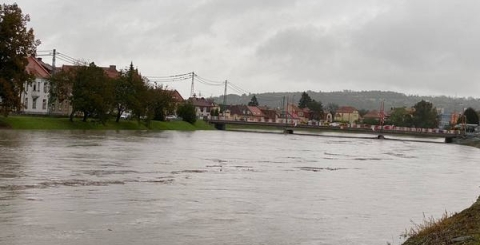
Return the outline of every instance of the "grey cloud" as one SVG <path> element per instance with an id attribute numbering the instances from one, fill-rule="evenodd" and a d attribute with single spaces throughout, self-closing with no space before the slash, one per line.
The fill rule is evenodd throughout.
<path id="1" fill-rule="evenodd" d="M 83 58 L 102 64 L 128 65 L 132 60 L 145 75 L 166 75 L 177 72 L 196 71 L 209 78 L 228 79 L 248 91 L 325 90 L 349 89 L 356 90 L 367 90 L 376 89 L 451 95 L 456 93 L 470 95 L 480 92 L 480 87 L 476 85 L 479 78 L 480 26 L 480 2 L 473 0 L 452 1 L 444 0 L 394 0 L 390 1 L 372 0 L 306 1 L 273 0 L 267 1 L 208 0 L 196 1 L 187 0 L 93 1 L 63 1 L 57 0 L 39 1 L 17 0 L 19 6 L 32 17 L 31 25 L 43 43 L 40 49 L 55 48 L 77 58 Z"/>

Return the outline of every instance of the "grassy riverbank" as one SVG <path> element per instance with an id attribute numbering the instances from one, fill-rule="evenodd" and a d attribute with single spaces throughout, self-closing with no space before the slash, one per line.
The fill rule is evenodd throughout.
<path id="1" fill-rule="evenodd" d="M 421 224 L 417 225 L 406 233 L 411 237 L 402 245 L 442 245 L 440 244 L 476 245 L 480 244 L 480 197 L 472 206 L 462 211 L 451 216 L 446 215 L 438 220 L 431 218 L 427 219 Z"/>
<path id="2" fill-rule="evenodd" d="M 438 219 L 430 218 L 426 218 L 422 224 L 416 225 L 404 234 L 410 238 L 402 245 L 438 245 L 442 244 L 469 245 L 480 245 L 480 196 L 475 203 L 470 207 L 458 213 L 451 215 L 446 214 L 442 217 Z M 480 148 L 480 139 L 476 138 L 471 138 L 457 142 L 460 144 Z"/>
<path id="3" fill-rule="evenodd" d="M 87 122 L 83 122 L 79 119 L 75 119 L 71 123 L 68 118 L 50 117 L 22 116 L 14 116 L 4 117 L 0 116 L 0 129 L 31 130 L 180 130 L 184 131 L 203 130 L 209 130 L 214 128 L 210 125 L 203 121 L 199 120 L 193 125 L 183 121 L 173 121 L 169 122 L 151 121 L 150 125 L 147 126 L 144 122 L 138 122 L 134 120 L 122 120 L 117 123 L 113 121 L 108 121 L 105 126 L 95 121 L 89 120 Z"/>

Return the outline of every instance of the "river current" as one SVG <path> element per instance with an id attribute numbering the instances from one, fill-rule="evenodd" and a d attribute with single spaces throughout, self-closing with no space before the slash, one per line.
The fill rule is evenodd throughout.
<path id="1" fill-rule="evenodd" d="M 434 142 L 425 143 L 412 141 L 364 139 L 222 131 L 169 132 L 125 131 L 22 131 L 0 130 L 0 244 L 67 244 L 263 244 L 267 245 L 290 244 L 401 244 L 400 234 L 416 223 L 421 223 L 424 217 L 439 217 L 444 213 L 458 212 L 472 204 L 480 193 L 480 149 Z"/>

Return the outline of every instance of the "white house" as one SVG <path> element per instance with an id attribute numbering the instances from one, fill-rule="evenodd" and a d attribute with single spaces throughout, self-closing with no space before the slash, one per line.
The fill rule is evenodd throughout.
<path id="1" fill-rule="evenodd" d="M 25 87 L 24 91 L 21 95 L 21 99 L 23 106 L 22 112 L 29 114 L 48 114 L 48 100 L 49 94 L 48 81 L 47 79 L 50 75 L 48 71 L 41 65 L 35 57 L 30 56 L 28 59 L 27 72 L 35 76 L 35 80 L 30 84 L 25 83 Z"/>

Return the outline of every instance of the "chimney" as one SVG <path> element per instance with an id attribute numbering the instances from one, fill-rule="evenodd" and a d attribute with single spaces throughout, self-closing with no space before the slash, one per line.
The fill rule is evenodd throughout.
<path id="1" fill-rule="evenodd" d="M 42 62 L 42 58 L 40 57 L 35 58 L 38 60 L 36 61 Z"/>
<path id="2" fill-rule="evenodd" d="M 110 65 L 109 69 L 112 70 L 116 70 L 116 65 Z"/>

